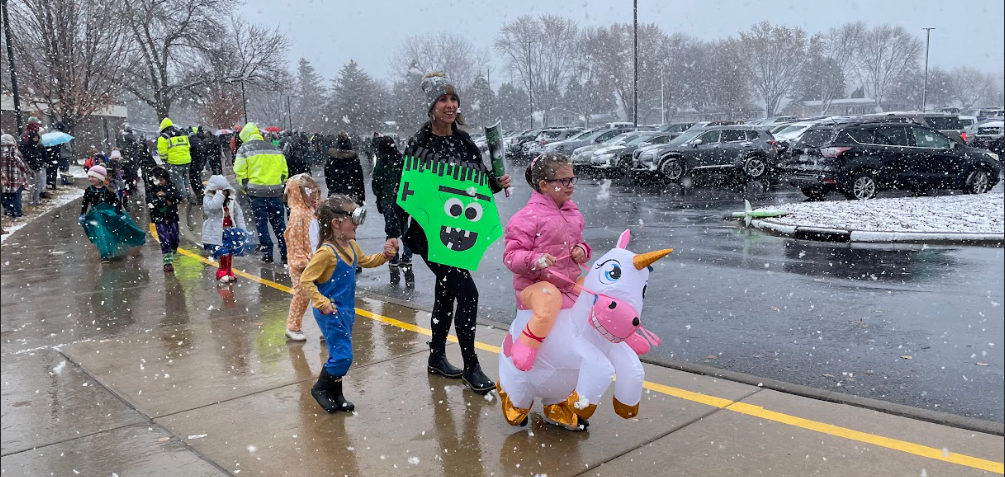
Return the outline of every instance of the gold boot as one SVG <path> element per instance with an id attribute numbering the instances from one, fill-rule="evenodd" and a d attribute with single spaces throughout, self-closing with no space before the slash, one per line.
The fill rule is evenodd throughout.
<path id="1" fill-rule="evenodd" d="M 504 417 L 509 424 L 513 426 L 526 426 L 528 422 L 528 416 L 531 409 L 523 409 L 514 406 L 510 400 L 506 392 L 502 389 L 501 385 L 498 381 L 496 384 L 496 389 L 500 397 L 500 400 Z"/>
<path id="2" fill-rule="evenodd" d="M 640 402 L 635 404 L 634 406 L 629 406 L 620 402 L 617 398 L 613 398 L 613 404 L 616 414 L 625 419 L 635 418 L 639 413 Z"/>
<path id="3" fill-rule="evenodd" d="M 544 406 L 544 417 L 547 422 L 560 426 L 573 431 L 584 431 L 589 425 L 588 421 L 584 418 L 579 417 L 570 401 L 573 395 L 576 395 L 578 400 L 578 395 L 574 392 L 567 400 L 560 403 Z"/>

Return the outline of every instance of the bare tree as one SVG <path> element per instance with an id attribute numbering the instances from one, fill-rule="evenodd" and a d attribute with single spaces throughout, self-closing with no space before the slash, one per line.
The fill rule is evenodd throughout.
<path id="1" fill-rule="evenodd" d="M 765 21 L 752 26 L 749 31 L 740 32 L 738 45 L 753 87 L 765 104 L 765 114 L 772 117 L 779 109 L 781 101 L 791 93 L 801 70 L 807 47 L 807 34 L 799 27 L 774 26 Z"/>
<path id="2" fill-rule="evenodd" d="M 562 92 L 574 70 L 573 66 L 577 48 L 573 39 L 578 35 L 578 27 L 574 21 L 553 15 L 544 15 L 536 19 L 525 14 L 512 22 L 504 24 L 495 42 L 495 49 L 503 54 L 509 66 L 519 73 L 523 83 L 534 98 L 536 107 L 544 111 L 546 125 L 548 111 L 560 103 Z"/>
<path id="3" fill-rule="evenodd" d="M 398 78 L 404 78 L 414 69 L 421 72 L 440 71 L 444 73 L 461 89 L 471 85 L 477 73 L 483 70 L 484 59 L 480 57 L 472 43 L 465 37 L 456 33 L 442 32 L 435 35 L 410 35 L 405 38 L 401 48 L 392 58 L 390 63 Z"/>
<path id="4" fill-rule="evenodd" d="M 949 76 L 948 92 L 951 99 L 958 103 L 963 110 L 971 110 L 980 103 L 994 97 L 995 84 L 993 75 L 986 74 L 974 68 L 966 66 L 960 66 L 953 69 Z"/>
<path id="5" fill-rule="evenodd" d="M 135 49 L 132 60 L 136 66 L 127 84 L 130 92 L 154 108 L 159 118 L 167 117 L 174 102 L 186 96 L 202 96 L 208 84 L 223 82 L 244 82 L 267 87 L 276 85 L 274 78 L 279 71 L 285 71 L 285 57 L 289 42 L 280 31 L 248 24 L 235 15 L 221 16 L 219 12 L 232 12 L 236 4 L 230 0 L 129 0 L 121 10 L 121 14 L 127 21 Z"/>
<path id="6" fill-rule="evenodd" d="M 114 103 L 118 94 L 122 91 L 122 72 L 126 65 L 126 38 L 115 14 L 116 2 L 86 2 L 70 0 L 25 0 L 11 4 L 12 44 L 29 99 L 35 101 L 37 109 L 43 109 L 39 103 L 45 103 L 48 113 L 62 121 L 66 130 L 71 131 L 80 121 L 97 111 Z M 106 26 L 97 29 L 98 23 Z"/>
<path id="7" fill-rule="evenodd" d="M 920 39 L 906 31 L 902 26 L 879 25 L 866 32 L 862 38 L 859 60 L 860 68 L 859 73 L 867 93 L 871 95 L 875 101 L 877 106 L 882 106 L 884 98 L 897 79 L 909 71 L 916 68 L 922 49 L 922 43 Z"/>
<path id="8" fill-rule="evenodd" d="M 158 117 L 167 118 L 174 102 L 193 88 L 207 83 L 210 79 L 192 73 L 204 62 L 204 55 L 219 39 L 218 35 L 225 27 L 217 12 L 229 11 L 234 7 L 233 2 L 222 0 L 131 0 L 123 4 L 121 15 L 125 19 L 132 37 L 134 49 L 132 61 L 134 65 L 127 83 L 128 90 L 137 97 L 154 108 Z"/>
<path id="9" fill-rule="evenodd" d="M 697 77 L 702 79 L 695 88 L 694 103 L 698 109 L 725 119 L 736 119 L 746 114 L 747 102 L 750 97 L 751 82 L 748 76 L 747 69 L 743 67 L 741 53 L 736 41 L 723 40 L 701 44 L 700 53 L 695 57 Z"/>

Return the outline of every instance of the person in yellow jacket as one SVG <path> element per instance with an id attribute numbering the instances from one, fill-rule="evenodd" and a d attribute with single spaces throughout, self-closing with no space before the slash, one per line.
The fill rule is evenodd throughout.
<path id="1" fill-rule="evenodd" d="M 270 222 L 277 240 L 283 265 L 287 263 L 287 249 L 284 236 L 285 228 L 285 209 L 282 198 L 289 173 L 286 160 L 281 151 L 265 140 L 254 123 L 250 122 L 241 129 L 240 136 L 242 144 L 235 154 L 234 171 L 239 187 L 249 198 L 255 220 L 262 260 L 267 263 L 273 262 L 273 243 L 268 229 Z"/>
<path id="2" fill-rule="evenodd" d="M 183 198 L 189 198 L 191 194 L 189 173 L 191 158 L 189 137 L 185 132 L 174 126 L 170 118 L 164 118 L 160 124 L 160 133 L 157 143 L 158 154 L 169 174 L 171 182 L 176 185 Z"/>

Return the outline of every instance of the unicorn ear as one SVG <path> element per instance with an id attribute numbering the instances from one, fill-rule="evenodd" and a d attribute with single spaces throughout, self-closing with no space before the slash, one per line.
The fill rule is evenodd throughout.
<path id="1" fill-rule="evenodd" d="M 620 236 L 619 238 L 617 247 L 619 248 L 626 249 L 630 240 L 630 230 L 626 229 Z"/>

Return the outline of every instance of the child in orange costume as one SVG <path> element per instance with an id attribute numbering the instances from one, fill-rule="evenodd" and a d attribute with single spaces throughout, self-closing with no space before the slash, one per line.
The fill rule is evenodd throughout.
<path id="1" fill-rule="evenodd" d="M 287 244 L 288 265 L 293 287 L 294 295 L 290 305 L 285 335 L 290 341 L 305 341 L 306 339 L 302 331 L 302 318 L 310 304 L 310 297 L 301 285 L 300 277 L 312 257 L 317 246 L 317 221 L 315 211 L 321 200 L 321 192 L 319 184 L 308 174 L 299 174 L 290 178 L 285 189 L 284 198 L 291 211 L 284 236 Z"/>

